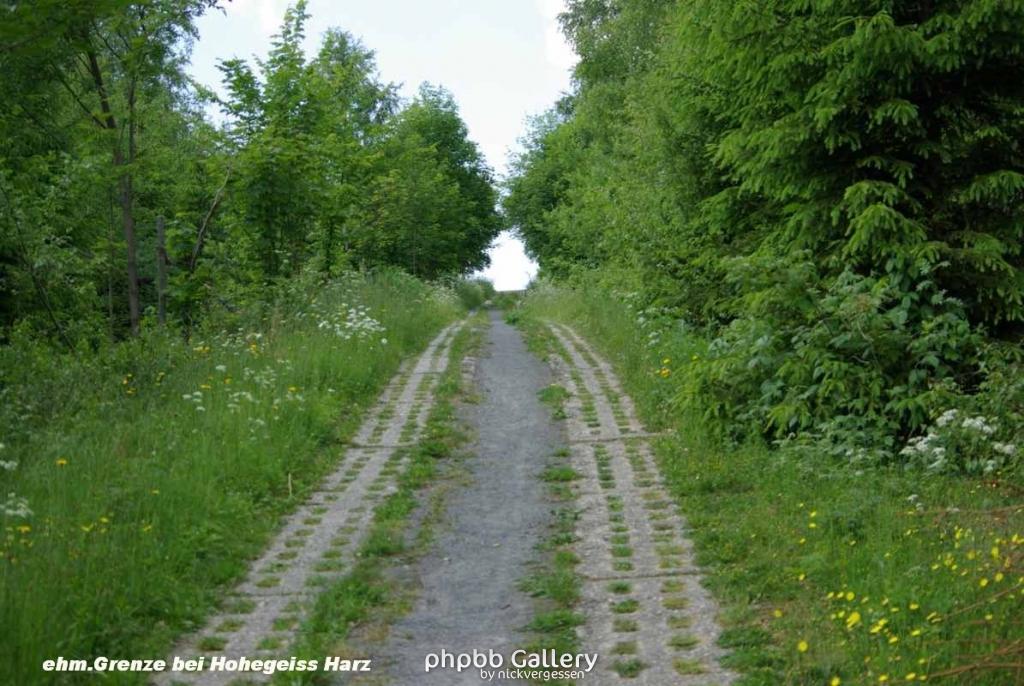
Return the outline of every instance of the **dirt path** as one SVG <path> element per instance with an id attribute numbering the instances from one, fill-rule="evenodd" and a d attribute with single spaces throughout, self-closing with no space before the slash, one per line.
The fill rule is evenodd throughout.
<path id="1" fill-rule="evenodd" d="M 538 391 L 550 383 L 550 371 L 527 350 L 518 332 L 503 321 L 499 313 L 492 313 L 486 346 L 478 360 L 475 380 L 480 403 L 463 406 L 463 419 L 477 434 L 465 464 L 470 479 L 449 498 L 445 517 L 432 549 L 416 563 L 415 575 L 421 585 L 416 606 L 393 629 L 388 643 L 376 653 L 382 668 L 395 686 L 416 686 L 420 684 L 481 684 L 477 670 L 424 673 L 424 655 L 445 649 L 452 653 L 491 649 L 506 656 L 524 643 L 519 630 L 530 621 L 534 609 L 531 599 L 517 588 L 547 527 L 550 510 L 543 484 L 538 478 L 553 450 L 562 442 L 559 430 L 538 398 Z"/>
<path id="2" fill-rule="evenodd" d="M 570 397 L 566 405 L 572 465 L 581 476 L 576 488 L 579 510 L 576 551 L 581 561 L 576 572 L 584 579 L 580 609 L 586 620 L 580 632 L 583 651 L 600 653 L 598 667 L 584 682 L 599 686 L 610 684 L 705 686 L 731 683 L 735 676 L 719 666 L 721 651 L 716 644 L 720 631 L 716 621 L 717 607 L 702 585 L 692 557 L 692 545 L 686 535 L 686 525 L 665 491 L 631 400 L 625 395 L 610 366 L 569 328 L 554 324 L 551 329 L 565 354 L 552 360 Z"/>
<path id="3" fill-rule="evenodd" d="M 707 686 L 730 684 L 735 676 L 719 665 L 717 606 L 701 584 L 685 522 L 665 491 L 648 445 L 649 438 L 609 364 L 567 326 L 550 325 L 560 350 L 548 368 L 528 351 L 519 333 L 492 312 L 486 346 L 472 368 L 479 403 L 461 405 L 460 417 L 477 435 L 460 467 L 464 481 L 449 491 L 442 521 L 430 548 L 401 573 L 416 589 L 414 605 L 372 650 L 374 669 L 368 680 L 339 675 L 340 682 L 397 686 L 481 684 L 478 669 L 424 671 L 424 656 L 445 650 L 453 654 L 492 650 L 506 657 L 528 641 L 521 631 L 533 617 L 535 602 L 518 588 L 551 524 L 553 508 L 540 476 L 556 449 L 569 441 L 571 466 L 579 476 L 573 486 L 578 512 L 574 549 L 580 561 L 576 571 L 582 580 L 580 650 L 600 655 L 596 669 L 582 683 L 594 685 Z M 391 492 L 405 446 L 418 439 L 433 402 L 433 389 L 448 360 L 456 326 L 443 330 L 416 362 L 405 365 L 358 432 L 341 465 L 291 518 L 209 626 L 179 645 L 174 654 L 260 658 L 286 655 L 298 623 L 322 586 L 347 571 L 379 500 Z M 555 379 L 568 391 L 565 426 L 556 425 L 537 395 Z M 240 677 L 238 673 L 205 671 L 198 675 L 166 674 L 157 682 L 221 685 Z"/>
<path id="4" fill-rule="evenodd" d="M 310 499 L 293 513 L 260 558 L 252 563 L 248 577 L 236 588 L 220 612 L 212 617 L 204 629 L 182 641 L 171 655 L 207 656 L 207 669 L 213 656 L 267 658 L 285 655 L 295 635 L 295 629 L 323 585 L 336 579 L 349 569 L 359 543 L 369 526 L 375 504 L 392 492 L 395 477 L 402 467 L 402 447 L 416 442 L 433 404 L 433 389 L 440 374 L 447 368 L 451 343 L 460 325 L 451 325 L 439 334 L 417 360 L 406 363 L 387 388 L 361 427 L 337 469 L 327 477 Z M 164 672 L 155 680 L 159 684 L 196 684 L 214 686 L 244 679 L 248 683 L 267 681 L 268 677 L 258 673 L 244 674 L 227 671 L 205 671 L 195 674 Z"/>

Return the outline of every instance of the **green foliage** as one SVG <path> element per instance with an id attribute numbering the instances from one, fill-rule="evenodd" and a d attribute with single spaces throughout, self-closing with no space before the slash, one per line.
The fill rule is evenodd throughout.
<path id="1" fill-rule="evenodd" d="M 213 4 L 207 0 L 155 0 L 139 3 L 111 0 L 84 5 L 49 2 L 11 6 L 0 21 L 0 240 L 0 341 L 14 331 L 59 340 L 66 349 L 98 347 L 160 321 L 191 331 L 207 318 L 245 309 L 271 284 L 317 272 L 326 280 L 353 267 L 397 266 L 426 278 L 456 277 L 487 265 L 486 249 L 500 227 L 491 175 L 447 91 L 426 85 L 411 104 L 399 101 L 396 86 L 379 80 L 373 53 L 345 31 L 328 29 L 317 52 L 308 60 L 303 47 L 308 11 L 301 1 L 288 10 L 266 56 L 254 65 L 237 58 L 220 64 L 227 95 L 220 103 L 228 124 L 218 131 L 204 116 L 215 96 L 188 80 L 185 69 L 197 18 Z M 159 250 L 156 225 L 163 222 L 166 257 Z M 158 264 L 167 271 L 164 288 Z"/>
<path id="2" fill-rule="evenodd" d="M 145 330 L 141 336 L 92 355 L 62 354 L 43 342 L 22 339 L 0 349 L 0 423 L 4 428 L 0 460 L 0 521 L 9 535 L 0 544 L 0 584 L 5 601 L 0 607 L 0 682 L 40 683 L 40 662 L 59 647 L 77 655 L 163 655 L 174 637 L 200 621 L 223 597 L 223 586 L 237 579 L 277 526 L 281 514 L 294 508 L 335 463 L 339 446 L 356 430 L 363 413 L 406 356 L 420 349 L 459 312 L 449 290 L 430 287 L 402 273 L 389 271 L 364 277 L 353 273 L 314 289 L 296 281 L 280 288 L 276 304 L 237 313 L 223 330 L 211 321 L 189 342 L 161 330 Z M 8 511 L 9 494 L 24 501 L 31 513 L 17 517 Z"/>
<path id="3" fill-rule="evenodd" d="M 495 291 L 492 283 L 486 279 L 478 278 L 476 279 L 462 279 L 455 283 L 454 287 L 456 294 L 464 308 L 471 310 L 477 309 L 489 302 L 495 294 Z"/>
<path id="4" fill-rule="evenodd" d="M 591 282 L 586 289 L 557 289 L 546 285 L 531 289 L 518 313 L 531 345 L 557 355 L 543 322 L 554 321 L 571 325 L 609 359 L 648 428 L 662 430 L 653 447 L 664 482 L 689 523 L 697 561 L 721 607 L 723 666 L 740 673 L 737 684 L 829 684 L 834 676 L 842 683 L 903 683 L 969 674 L 968 683 L 995 686 L 1011 682 L 1017 668 L 1000 657 L 1018 645 L 1024 515 L 1020 505 L 1020 472 L 996 468 L 981 479 L 892 466 L 871 469 L 823 458 L 820 449 L 789 443 L 774 451 L 757 439 L 739 444 L 722 442 L 696 408 L 682 409 L 670 401 L 687 382 L 687 375 L 706 362 L 707 341 L 696 330 L 663 326 L 656 316 L 639 317 L 632 308 Z M 979 405 L 936 417 L 934 447 L 949 447 L 948 460 L 996 459 L 1001 433 L 1020 425 L 1022 378 L 1018 361 L 1004 351 L 985 351 L 989 376 L 979 393 L 961 401 Z M 979 423 L 980 404 L 987 404 L 987 419 Z M 807 653 L 797 650 L 800 640 L 808 643 Z"/>
<path id="5" fill-rule="evenodd" d="M 693 367 L 677 401 L 701 409 L 728 434 L 824 439 L 841 454 L 897 457 L 908 434 L 919 433 L 944 409 L 969 406 L 989 370 L 987 341 L 1003 341 L 1018 350 L 1024 307 L 1022 104 L 1021 75 L 1024 13 L 1018 5 L 982 0 L 967 2 L 870 2 L 734 1 L 574 0 L 563 17 L 565 31 L 580 55 L 576 90 L 546 116 L 536 120 L 508 183 L 505 212 L 547 274 L 571 284 L 603 283 L 649 321 L 700 328 L 711 337 L 710 358 Z"/>

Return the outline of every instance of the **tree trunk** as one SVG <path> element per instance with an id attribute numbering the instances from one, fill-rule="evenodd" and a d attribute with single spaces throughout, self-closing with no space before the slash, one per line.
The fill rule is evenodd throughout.
<path id="1" fill-rule="evenodd" d="M 123 172 L 120 178 L 119 189 L 119 199 L 121 208 L 123 232 L 126 244 L 126 270 L 130 324 L 132 335 L 138 335 L 140 328 L 140 320 L 139 287 L 137 263 L 137 245 L 133 212 L 133 191 L 132 178 L 130 172 Z M 119 167 L 124 165 L 123 157 L 119 148 L 115 153 L 115 166 Z"/>
<path id="2" fill-rule="evenodd" d="M 165 241 L 165 225 L 163 216 L 158 216 L 156 222 L 156 237 L 157 241 L 156 248 L 157 286 L 158 314 L 158 321 L 161 326 L 166 325 L 166 307 L 167 273 L 168 260 Z"/>
<path id="3" fill-rule="evenodd" d="M 122 226 L 126 244 L 126 271 L 131 331 L 134 336 L 139 333 L 140 323 L 139 289 L 137 263 L 137 252 L 133 208 L 133 189 L 131 172 L 125 169 L 126 161 L 120 142 L 114 139 L 113 164 L 115 172 L 120 172 L 119 181 L 119 201 L 122 217 Z M 99 97 L 103 123 L 109 131 L 116 135 L 117 124 L 112 112 L 109 98 L 96 53 L 90 49 L 87 53 L 88 64 L 93 83 Z M 134 118 L 129 114 L 129 158 L 126 162 L 131 163 L 134 156 Z M 134 93 L 129 96 L 129 107 L 133 107 Z"/>

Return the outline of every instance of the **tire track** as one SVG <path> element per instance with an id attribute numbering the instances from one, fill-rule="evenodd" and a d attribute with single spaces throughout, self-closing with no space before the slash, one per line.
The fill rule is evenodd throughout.
<path id="1" fill-rule="evenodd" d="M 580 476 L 576 486 L 580 513 L 576 529 L 582 587 L 580 609 L 586 621 L 581 633 L 583 652 L 597 652 L 601 658 L 593 678 L 596 684 L 634 683 L 655 686 L 707 686 L 732 683 L 736 676 L 719 665 L 723 652 L 718 646 L 717 604 L 701 583 L 685 521 L 668 496 L 648 445 L 649 434 L 638 420 L 632 400 L 625 394 L 610 365 L 568 327 L 552 323 L 550 328 L 562 351 L 551 361 L 571 398 L 566 402 L 572 466 Z"/>
<path id="2" fill-rule="evenodd" d="M 190 674 L 166 671 L 153 680 L 157 685 L 192 684 L 206 686 L 270 681 L 270 677 L 259 673 L 219 671 L 208 671 L 212 657 L 263 659 L 281 657 L 292 642 L 303 615 L 311 607 L 320 589 L 338 579 L 350 568 L 357 548 L 370 525 L 375 504 L 395 490 L 394 480 L 405 461 L 408 448 L 418 440 L 433 404 L 433 391 L 442 372 L 447 368 L 451 344 L 462 324 L 451 324 L 435 337 L 415 362 L 406 362 L 381 395 L 347 449 L 341 462 L 304 504 L 291 514 L 266 550 L 251 565 L 246 578 L 235 588 L 219 612 L 212 616 L 203 629 L 179 642 L 171 653 L 182 657 L 207 656 L 206 671 Z"/>

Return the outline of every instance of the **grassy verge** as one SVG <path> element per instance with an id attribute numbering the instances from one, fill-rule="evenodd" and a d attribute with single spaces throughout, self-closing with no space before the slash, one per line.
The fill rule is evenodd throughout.
<path id="1" fill-rule="evenodd" d="M 898 469 L 858 469 L 809 451 L 773 450 L 762 444 L 724 445 L 703 428 L 699 418 L 680 414 L 672 405 L 679 363 L 698 364 L 706 342 L 678 330 L 653 337 L 641 330 L 632 314 L 599 292 L 548 291 L 530 296 L 511 316 L 530 332 L 533 348 L 555 354 L 537 322 L 545 318 L 572 324 L 612 361 L 648 427 L 668 433 L 654 445 L 667 484 L 689 519 L 699 561 L 706 569 L 707 583 L 723 605 L 723 645 L 732 650 L 726 664 L 742 673 L 741 684 L 866 684 L 929 681 L 997 686 L 1024 682 L 1024 622 L 1024 510 L 1021 485 L 932 475 Z"/>
<path id="2" fill-rule="evenodd" d="M 335 463 L 341 445 L 403 359 L 417 351 L 459 311 L 454 296 L 398 274 L 370 278 L 356 276 L 318 288 L 314 295 L 287 293 L 279 305 L 249 319 L 239 317 L 230 330 L 197 332 L 189 343 L 158 330 L 99 355 L 56 357 L 52 352 L 15 344 L 0 349 L 2 448 L 0 478 L 0 522 L 5 530 L 0 546 L 0 683 L 32 684 L 47 681 L 39 667 L 45 657 L 159 657 L 177 634 L 197 626 L 276 528 L 280 515 L 294 508 Z"/>
<path id="3" fill-rule="evenodd" d="M 428 513 L 425 523 L 421 522 L 414 539 L 410 541 L 409 528 L 414 512 L 424 505 L 419 493 L 438 477 L 440 460 L 452 456 L 465 439 L 456 422 L 454 400 L 463 390 L 460 385 L 460 361 L 479 346 L 481 340 L 479 328 L 483 315 L 477 315 L 471 324 L 460 331 L 453 341 L 449 366 L 436 388 L 436 403 L 430 415 L 422 438 L 409 452 L 407 465 L 398 478 L 396 491 L 375 508 L 372 526 L 358 552 L 358 561 L 352 571 L 318 597 L 310 616 L 300 629 L 298 641 L 292 653 L 304 658 L 321 660 L 326 655 L 350 656 L 356 659 L 365 659 L 365 653 L 354 654 L 348 640 L 354 627 L 376 619 L 386 625 L 409 609 L 409 593 L 387 572 L 396 559 L 408 561 L 427 548 L 431 531 L 428 525 L 440 512 Z M 278 678 L 283 683 L 329 684 L 333 676 L 320 672 L 308 673 L 281 673 Z M 439 509 L 437 502 L 432 504 L 435 510 Z"/>

